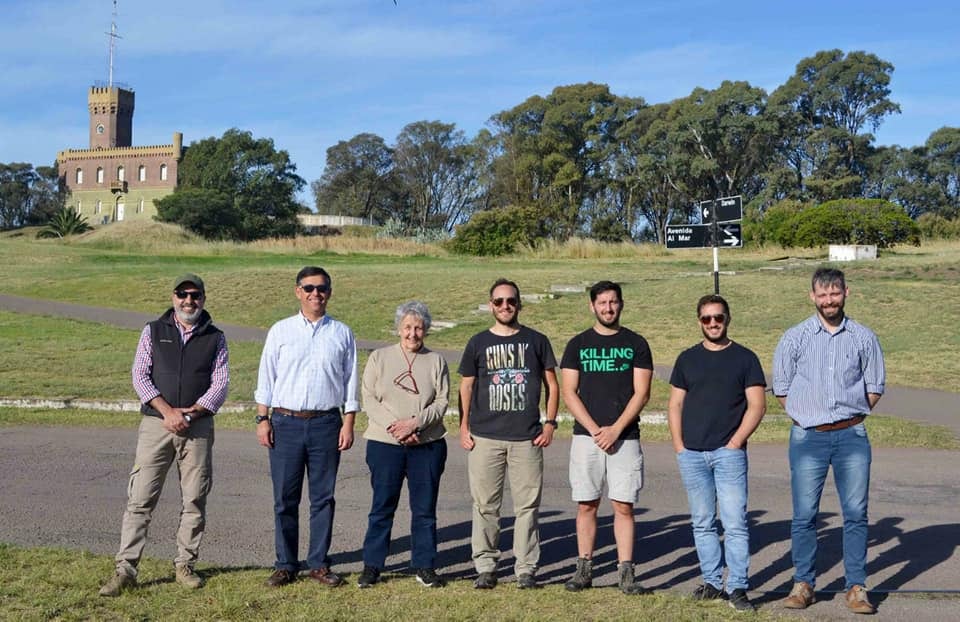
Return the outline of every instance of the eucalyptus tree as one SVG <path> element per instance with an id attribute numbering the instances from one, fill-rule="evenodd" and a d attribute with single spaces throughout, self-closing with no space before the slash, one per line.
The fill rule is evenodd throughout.
<path id="1" fill-rule="evenodd" d="M 960 213 L 960 127 L 942 127 L 931 134 L 924 145 L 930 173 L 932 179 L 942 191 L 946 199 L 946 204 L 942 215 L 951 218 L 956 218 Z"/>
<path id="2" fill-rule="evenodd" d="M 421 229 L 438 228 L 451 232 L 455 225 L 465 221 L 473 211 L 481 194 L 479 156 L 474 147 L 456 126 L 438 121 L 418 121 L 405 126 L 399 135 L 393 152 L 394 170 L 399 184 L 409 203 L 407 223 Z"/>
<path id="3" fill-rule="evenodd" d="M 791 194 L 799 199 L 811 194 L 822 200 L 859 193 L 858 180 L 862 183 L 873 133 L 887 116 L 900 112 L 900 106 L 890 100 L 890 78 L 895 66 L 873 54 L 862 51 L 845 52 L 836 49 L 823 51 L 800 61 L 793 76 L 770 95 L 767 112 L 778 122 L 780 165 L 790 170 L 790 174 L 780 174 L 779 179 L 792 179 Z"/>
<path id="4" fill-rule="evenodd" d="M 321 214 L 337 214 L 365 218 L 372 218 L 381 222 L 395 215 L 393 211 L 397 193 L 397 181 L 394 172 L 393 150 L 380 136 L 370 133 L 361 133 L 346 141 L 341 141 L 327 149 L 325 169 L 322 177 L 311 184 L 317 212 Z"/>

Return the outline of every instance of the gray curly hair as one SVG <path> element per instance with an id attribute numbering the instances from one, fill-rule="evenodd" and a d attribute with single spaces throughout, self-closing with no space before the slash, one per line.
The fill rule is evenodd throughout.
<path id="1" fill-rule="evenodd" d="M 404 318 L 408 316 L 413 316 L 419 319 L 423 322 L 424 332 L 428 332 L 431 326 L 432 320 L 430 312 L 426 304 L 416 300 L 403 303 L 397 307 L 395 317 L 395 330 L 399 330 L 400 325 Z"/>

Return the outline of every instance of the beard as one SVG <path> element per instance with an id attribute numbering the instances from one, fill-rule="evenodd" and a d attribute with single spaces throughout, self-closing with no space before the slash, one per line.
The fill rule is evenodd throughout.
<path id="1" fill-rule="evenodd" d="M 843 317 L 844 313 L 844 302 L 841 302 L 834 307 L 817 306 L 817 312 L 822 318 L 829 321 L 838 319 Z"/>
<path id="2" fill-rule="evenodd" d="M 721 344 L 727 340 L 727 331 L 726 327 L 715 337 L 710 335 L 705 328 L 701 327 L 701 330 L 705 339 L 710 342 L 716 344 Z"/>
<path id="3" fill-rule="evenodd" d="M 612 320 L 606 320 L 601 314 L 595 313 L 596 318 L 599 323 L 603 326 L 607 328 L 612 328 L 616 327 L 619 323 L 621 313 L 618 312 L 613 316 Z"/>
<path id="4" fill-rule="evenodd" d="M 202 308 L 197 308 L 194 312 L 190 313 L 176 307 L 175 312 L 177 317 L 183 324 L 194 325 L 200 317 L 202 313 Z"/>

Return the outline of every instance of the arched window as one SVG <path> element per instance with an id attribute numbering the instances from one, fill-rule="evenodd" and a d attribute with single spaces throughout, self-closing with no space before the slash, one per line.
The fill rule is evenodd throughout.
<path id="1" fill-rule="evenodd" d="M 103 184 L 104 180 L 104 172 L 102 167 L 98 167 L 96 173 L 96 177 L 98 185 L 99 184 Z"/>
<path id="2" fill-rule="evenodd" d="M 137 213 L 143 213 L 144 209 L 144 199 L 140 197 L 137 208 Z"/>
<path id="3" fill-rule="evenodd" d="M 125 179 L 125 170 L 123 166 L 122 165 L 118 167 L 117 172 L 117 180 L 120 181 L 124 181 Z"/>
<path id="4" fill-rule="evenodd" d="M 98 215 L 101 213 L 102 208 L 102 204 L 101 200 L 97 200 L 96 202 L 95 211 L 94 213 Z"/>
<path id="5" fill-rule="evenodd" d="M 81 168 L 77 168 L 76 171 L 76 184 L 80 185 L 81 184 L 83 183 L 83 171 Z"/>
<path id="6" fill-rule="evenodd" d="M 147 180 L 146 179 L 146 168 L 144 165 L 140 165 L 138 171 L 138 180 L 142 182 Z"/>
<path id="7" fill-rule="evenodd" d="M 78 199 L 76 207 L 76 213 L 81 215 L 82 211 L 82 201 Z"/>
<path id="8" fill-rule="evenodd" d="M 160 180 L 165 182 L 168 178 L 167 173 L 167 165 L 165 164 L 161 164 L 160 167 Z"/>

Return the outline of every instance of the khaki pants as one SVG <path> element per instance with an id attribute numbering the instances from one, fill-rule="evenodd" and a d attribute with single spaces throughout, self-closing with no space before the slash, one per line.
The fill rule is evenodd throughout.
<path id="1" fill-rule="evenodd" d="M 468 472 L 473 505 L 472 538 L 472 556 L 477 572 L 495 572 L 499 558 L 500 512 L 506 475 L 509 480 L 515 518 L 514 530 L 515 575 L 536 573 L 540 555 L 538 524 L 538 511 L 541 499 L 543 476 L 543 449 L 533 445 L 531 441 L 501 441 L 474 436 L 475 446 L 468 456 Z"/>
<path id="2" fill-rule="evenodd" d="M 212 448 L 214 440 L 213 416 L 201 417 L 194 420 L 184 435 L 171 434 L 163 428 L 161 418 L 143 415 L 139 430 L 135 462 L 129 477 L 127 506 L 123 516 L 120 549 L 115 558 L 118 572 L 135 577 L 146 540 L 149 523 L 170 466 L 176 462 L 179 473 L 182 502 L 179 528 L 177 534 L 178 553 L 174 564 L 192 566 L 196 562 L 205 524 L 206 497 L 212 486 Z"/>

